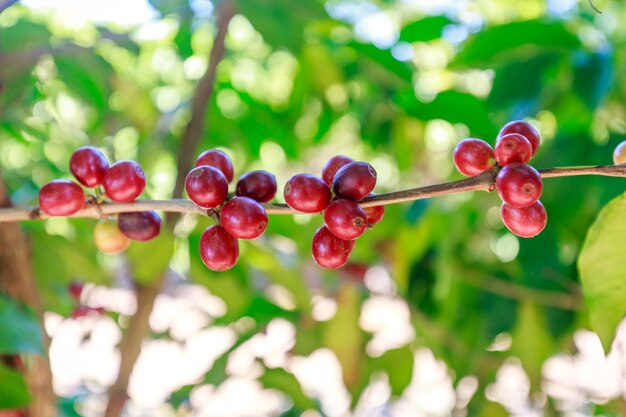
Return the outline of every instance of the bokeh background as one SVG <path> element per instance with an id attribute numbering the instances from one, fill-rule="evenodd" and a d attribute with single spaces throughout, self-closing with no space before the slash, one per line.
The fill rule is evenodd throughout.
<path id="1" fill-rule="evenodd" d="M 45 329 L 52 339 L 49 352 L 54 386 L 62 416 L 101 416 L 118 373 L 121 352 L 117 347 L 136 310 L 135 283 L 146 286 L 164 282 L 149 319 L 149 330 L 130 378 L 125 416 L 300 416 L 304 417 L 479 416 L 618 416 L 626 409 L 624 333 L 611 345 L 614 329 L 625 308 L 623 254 L 611 252 L 605 269 L 586 269 L 593 282 L 605 282 L 616 299 L 594 298 L 582 290 L 577 263 L 588 230 L 604 205 L 624 191 L 624 179 L 586 176 L 545 180 L 542 201 L 549 212 L 547 229 L 534 239 L 520 239 L 508 232 L 500 220 L 497 194 L 478 192 L 388 206 L 384 220 L 358 240 L 349 265 L 334 272 L 317 268 L 310 255 L 311 236 L 322 221 L 318 215 L 272 216 L 264 237 L 241 243 L 241 258 L 233 270 L 217 274 L 203 266 L 197 250 L 201 233 L 211 219 L 186 215 L 151 244 L 135 243 L 124 255 L 106 255 L 97 251 L 91 236 L 96 220 L 60 218 L 22 223 L 32 246 L 32 263 L 45 310 Z M 569 0 L 370 0 L 222 0 L 149 0 L 24 0 L 0 13 L 0 167 L 15 206 L 36 205 L 38 188 L 54 178 L 70 178 L 68 159 L 74 149 L 89 144 L 100 147 L 111 160 L 136 159 L 146 171 L 148 182 L 143 198 L 166 199 L 173 195 L 181 142 L 199 80 L 208 66 L 221 7 L 233 7 L 200 142 L 191 155 L 218 146 L 232 158 L 237 176 L 251 169 L 266 169 L 276 175 L 280 191 L 289 177 L 302 171 L 319 175 L 327 158 L 340 153 L 371 163 L 378 172 L 377 193 L 461 179 L 450 158 L 454 145 L 466 136 L 493 142 L 502 124 L 522 117 L 537 126 L 543 143 L 532 163 L 536 168 L 612 164 L 612 151 L 626 133 L 626 28 L 626 4 L 621 1 L 598 0 L 594 3 Z M 75 279 L 88 283 L 82 295 L 83 304 L 107 309 L 107 314 L 69 318 L 74 305 L 66 286 Z M 18 320 L 13 304 L 3 299 L 2 321 Z M 17 392 L 15 380 L 0 379 L 0 390 Z M 597 322 L 607 322 L 610 329 L 595 333 Z"/>

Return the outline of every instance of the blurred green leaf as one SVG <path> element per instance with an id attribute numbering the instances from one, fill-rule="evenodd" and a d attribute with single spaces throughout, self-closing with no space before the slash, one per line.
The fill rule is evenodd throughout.
<path id="1" fill-rule="evenodd" d="M 469 66 L 481 66 L 490 67 L 503 60 L 519 59 L 521 57 L 527 58 L 535 54 L 539 51 L 554 50 L 562 52 L 574 51 L 582 45 L 578 36 L 567 28 L 565 22 L 561 21 L 535 20 L 528 20 L 509 23 L 497 26 L 490 27 L 473 35 L 466 43 L 463 49 L 457 56 L 454 61 L 456 65 Z"/>
<path id="2" fill-rule="evenodd" d="M 614 338 L 616 329 L 626 313 L 626 280 L 624 279 L 626 244 L 624 237 L 626 230 L 625 214 L 626 210 L 626 193 L 613 200 L 602 209 L 593 225 L 589 228 L 588 233 L 578 259 L 578 265 L 584 295 L 589 312 L 592 327 L 602 341 L 605 351 L 608 351 Z"/>
<path id="3" fill-rule="evenodd" d="M 151 282 L 158 279 L 164 274 L 168 267 L 174 250 L 174 239 L 172 234 L 166 228 L 162 228 L 161 233 L 155 238 L 146 242 L 139 242 L 133 241 L 127 250 L 126 253 L 130 263 L 132 274 L 132 278 L 137 282 L 143 284 Z"/>
<path id="4" fill-rule="evenodd" d="M 250 21 L 257 31 L 261 33 L 265 41 L 274 47 L 285 47 L 296 53 L 301 49 L 304 41 L 303 32 L 309 22 L 328 17 L 321 3 L 315 0 L 299 0 L 296 6 L 291 0 L 235 0 L 238 10 Z"/>
<path id="5" fill-rule="evenodd" d="M 19 303 L 8 297 L 0 295 L 0 353 L 7 354 L 33 353 L 43 355 L 44 353 L 41 330 L 38 320 L 34 312 L 24 305 Z"/>
<path id="6" fill-rule="evenodd" d="M 492 88 L 489 97 L 489 105 L 495 109 L 524 100 L 536 100 L 541 93 L 546 83 L 546 72 L 560 61 L 558 54 L 552 53 L 542 53 L 522 61 L 515 60 L 504 65 L 496 70 Z"/>
<path id="7" fill-rule="evenodd" d="M 431 102 L 423 102 L 418 100 L 412 91 L 404 91 L 397 94 L 395 98 L 396 103 L 409 115 L 424 120 L 442 119 L 452 123 L 464 123 L 469 127 L 471 135 L 483 138 L 488 141 L 497 134 L 497 129 L 489 117 L 487 112 L 486 101 L 469 94 L 451 90 L 440 92 Z"/>
<path id="8" fill-rule="evenodd" d="M 268 368 L 259 379 L 262 384 L 267 388 L 273 388 L 285 393 L 292 399 L 294 408 L 299 411 L 303 411 L 307 409 L 317 409 L 317 406 L 315 402 L 304 394 L 299 382 L 294 376 L 294 375 L 281 368 Z"/>
<path id="9" fill-rule="evenodd" d="M 56 55 L 54 59 L 57 67 L 59 77 L 75 94 L 78 98 L 88 101 L 98 110 L 98 114 L 102 114 L 103 110 L 107 106 L 110 93 L 109 78 L 112 71 L 111 65 L 99 56 L 94 54 L 88 50 L 78 51 L 70 56 L 62 54 Z"/>
<path id="10" fill-rule="evenodd" d="M 573 82 L 575 90 L 589 107 L 591 109 L 597 107 L 605 97 L 613 83 L 613 63 L 614 55 L 607 46 L 605 49 L 594 53 L 580 53 L 575 56 L 574 78 Z"/>
<path id="11" fill-rule="evenodd" d="M 413 71 L 408 63 L 399 61 L 393 57 L 390 50 L 386 49 L 381 49 L 371 44 L 367 44 L 358 42 L 350 42 L 349 45 L 352 48 L 362 56 L 367 58 L 381 67 L 391 74 L 406 82 L 411 83 L 413 76 Z"/>
<path id="12" fill-rule="evenodd" d="M 439 38 L 440 38 L 443 30 L 448 24 L 452 23 L 448 17 L 442 15 L 440 16 L 430 16 L 417 20 L 413 21 L 401 29 L 399 40 L 410 43 L 415 42 L 425 42 Z"/>
<path id="13" fill-rule="evenodd" d="M 7 368 L 0 364 L 0 410 L 5 409 L 14 409 L 23 407 L 29 404 L 31 400 L 31 395 L 28 390 L 26 383 L 23 376 L 20 372 Z"/>

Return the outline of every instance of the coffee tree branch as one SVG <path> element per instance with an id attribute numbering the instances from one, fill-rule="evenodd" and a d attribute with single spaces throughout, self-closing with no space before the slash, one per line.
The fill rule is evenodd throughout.
<path id="1" fill-rule="evenodd" d="M 381 194 L 361 200 L 358 204 L 364 208 L 382 205 L 387 205 L 472 191 L 493 191 L 495 174 L 491 171 L 487 171 L 481 174 L 461 180 L 425 186 Z M 140 200 L 130 203 L 121 204 L 117 203 L 105 203 L 98 205 L 89 202 L 84 209 L 68 217 L 81 218 L 99 218 L 105 215 L 111 215 L 126 212 L 136 212 L 152 210 L 175 213 L 184 213 L 208 215 L 207 210 L 203 209 L 186 199 L 173 199 L 171 200 Z M 570 167 L 558 167 L 539 170 L 543 179 L 559 177 L 580 176 L 590 175 L 626 178 L 626 164 L 619 165 Z M 13 207 L 0 209 L 0 222 L 15 222 L 51 218 L 47 215 L 39 211 L 38 206 L 30 207 Z M 277 215 L 292 215 L 300 213 L 292 209 L 285 204 L 275 203 L 264 204 L 267 213 Z"/>

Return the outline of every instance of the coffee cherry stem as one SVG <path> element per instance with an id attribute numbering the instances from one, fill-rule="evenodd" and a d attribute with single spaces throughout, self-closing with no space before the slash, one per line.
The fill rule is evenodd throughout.
<path id="1" fill-rule="evenodd" d="M 221 223 L 220 217 L 219 210 L 215 209 L 208 209 L 206 213 L 206 214 L 214 220 L 216 225 L 220 225 Z"/>
<path id="2" fill-rule="evenodd" d="M 460 180 L 386 193 L 365 198 L 357 203 L 363 208 L 400 203 L 472 191 L 493 191 L 494 181 L 494 172 L 486 171 L 480 174 Z M 104 203 L 95 207 L 92 203 L 76 213 L 66 217 L 87 218 L 101 218 L 100 210 L 107 215 L 125 212 L 133 212 L 155 210 L 165 212 L 171 212 L 207 215 L 207 210 L 203 209 L 186 199 L 173 199 L 171 200 L 140 200 L 128 203 Z M 538 171 L 543 179 L 561 177 L 591 175 L 626 178 L 626 164 L 618 165 L 566 167 L 547 168 Z M 0 223 L 42 219 L 50 218 L 36 207 L 26 207 L 18 208 L 0 208 Z M 280 215 L 301 214 L 289 208 L 286 204 L 276 203 L 263 204 L 267 214 Z"/>

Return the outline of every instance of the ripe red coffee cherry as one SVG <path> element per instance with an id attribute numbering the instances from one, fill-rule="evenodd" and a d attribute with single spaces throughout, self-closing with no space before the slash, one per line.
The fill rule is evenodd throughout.
<path id="1" fill-rule="evenodd" d="M 341 199 L 331 202 L 324 212 L 324 222 L 329 231 L 342 240 L 354 240 L 363 234 L 367 226 L 367 217 L 364 211 L 357 203 L 350 200 Z"/>
<path id="2" fill-rule="evenodd" d="M 333 190 L 338 198 L 342 199 L 346 199 L 354 201 L 359 201 L 372 192 L 376 184 L 377 174 L 373 167 L 369 164 L 364 162 L 351 162 L 340 168 L 335 175 L 333 182 Z"/>
<path id="3" fill-rule="evenodd" d="M 381 221 L 384 216 L 385 212 L 385 208 L 384 204 L 379 206 L 369 207 L 363 209 L 367 217 L 367 227 L 370 228 L 376 224 Z M 370 197 L 376 195 L 375 193 L 371 193 L 367 196 Z"/>
<path id="4" fill-rule="evenodd" d="M 491 146 L 486 142 L 482 140 L 473 138 L 467 138 L 459 142 L 455 147 L 453 151 L 453 157 L 454 163 L 458 171 L 467 176 L 473 176 L 481 173 L 494 167 L 494 152 Z"/>
<path id="5" fill-rule="evenodd" d="M 236 187 L 236 195 L 248 197 L 262 203 L 268 202 L 273 199 L 277 191 L 277 186 L 275 176 L 267 171 L 261 170 L 256 171 L 250 171 L 241 176 Z"/>
<path id="6" fill-rule="evenodd" d="M 328 205 L 331 199 L 331 191 L 321 178 L 308 174 L 297 174 L 287 181 L 284 188 L 284 198 L 287 204 L 294 210 L 305 213 L 315 213 L 323 211 Z"/>
<path id="7" fill-rule="evenodd" d="M 216 271 L 225 271 L 232 268 L 237 262 L 239 255 L 239 248 L 237 239 L 232 236 L 221 226 L 217 225 L 213 225 L 204 230 L 201 237 L 199 250 L 201 258 L 205 265 L 210 269 Z"/>
<path id="8" fill-rule="evenodd" d="M 130 242 L 128 238 L 119 230 L 116 222 L 111 220 L 106 220 L 96 224 L 93 234 L 95 244 L 98 249 L 103 252 L 112 254 L 121 252 L 127 248 Z"/>
<path id="9" fill-rule="evenodd" d="M 619 144 L 616 147 L 613 154 L 613 160 L 616 165 L 622 164 L 626 163 L 626 141 L 624 141 Z"/>
<path id="10" fill-rule="evenodd" d="M 69 164 L 70 170 L 76 179 L 82 184 L 87 187 L 95 187 L 102 184 L 106 173 L 109 167 L 108 161 L 103 153 L 97 148 L 90 146 L 85 146 L 79 148 L 73 152 Z"/>
<path id="11" fill-rule="evenodd" d="M 530 143 L 532 147 L 532 156 L 536 153 L 538 148 L 540 144 L 540 138 L 538 132 L 533 125 L 527 122 L 518 120 L 507 123 L 499 132 L 498 137 L 499 138 L 505 135 L 513 133 L 517 133 L 522 135 L 527 138 Z"/>
<path id="12" fill-rule="evenodd" d="M 154 211 L 146 211 L 142 212 L 138 212 L 120 213 L 117 218 L 118 222 L 118 228 L 124 235 L 130 239 L 138 241 L 148 241 L 159 235 L 162 221 L 159 215 Z"/>
<path id="13" fill-rule="evenodd" d="M 223 151 L 216 149 L 209 149 L 200 154 L 196 160 L 195 165 L 197 167 L 204 165 L 211 166 L 221 171 L 229 184 L 232 180 L 234 171 L 232 163 L 230 159 Z"/>
<path id="14" fill-rule="evenodd" d="M 68 216 L 74 214 L 83 208 L 85 204 L 85 197 L 83 189 L 73 181 L 58 179 L 50 182 L 42 187 L 39 192 L 39 207 L 41 211 L 51 216 Z"/>
<path id="15" fill-rule="evenodd" d="M 187 175 L 185 182 L 185 189 L 190 199 L 197 205 L 203 208 L 214 208 L 221 204 L 226 200 L 228 193 L 228 182 L 220 170 L 214 167 L 206 165 L 201 165 L 191 170 Z"/>
<path id="16" fill-rule="evenodd" d="M 354 241 L 343 240 L 338 238 L 329 231 L 326 226 L 322 226 L 313 234 L 312 249 L 312 256 L 316 263 L 321 267 L 331 269 L 336 269 L 346 264 L 354 247 Z"/>
<path id="17" fill-rule="evenodd" d="M 82 281 L 74 280 L 68 285 L 68 292 L 71 298 L 77 301 L 79 301 L 83 290 L 84 288 L 84 284 Z"/>
<path id="18" fill-rule="evenodd" d="M 540 173 L 532 167 L 526 164 L 516 163 L 512 163 L 502 168 L 498 173 L 496 177 L 496 189 L 501 199 L 506 203 L 516 208 L 527 207 L 536 202 L 540 197 L 542 190 L 542 181 Z"/>
<path id="19" fill-rule="evenodd" d="M 339 169 L 345 165 L 354 161 L 353 159 L 347 156 L 343 155 L 337 155 L 328 160 L 322 170 L 322 178 L 326 183 L 329 187 L 332 186 L 333 181 L 336 174 Z"/>
<path id="20" fill-rule="evenodd" d="M 526 137 L 516 133 L 511 133 L 500 137 L 497 141 L 494 152 L 496 161 L 500 166 L 504 166 L 514 162 L 527 163 L 533 156 L 532 146 Z"/>
<path id="21" fill-rule="evenodd" d="M 124 161 L 119 161 L 110 166 L 105 175 L 103 183 L 105 194 L 112 200 L 116 202 L 123 203 L 130 202 L 134 200 L 141 194 L 145 187 L 146 183 L 145 174 L 140 165 L 134 161 L 126 160 Z"/>
<path id="22" fill-rule="evenodd" d="M 516 208 L 504 203 L 501 206 L 501 216 L 505 225 L 510 231 L 518 236 L 526 238 L 534 237 L 544 229 L 547 223 L 547 212 L 542 204 L 539 200 L 529 206 L 521 208 Z"/>
<path id="23" fill-rule="evenodd" d="M 240 196 L 232 198 L 225 203 L 221 210 L 220 216 L 222 227 L 231 235 L 237 238 L 244 239 L 253 239 L 261 235 L 267 227 L 268 219 L 266 212 L 262 205 L 256 201 L 247 197 Z"/>

